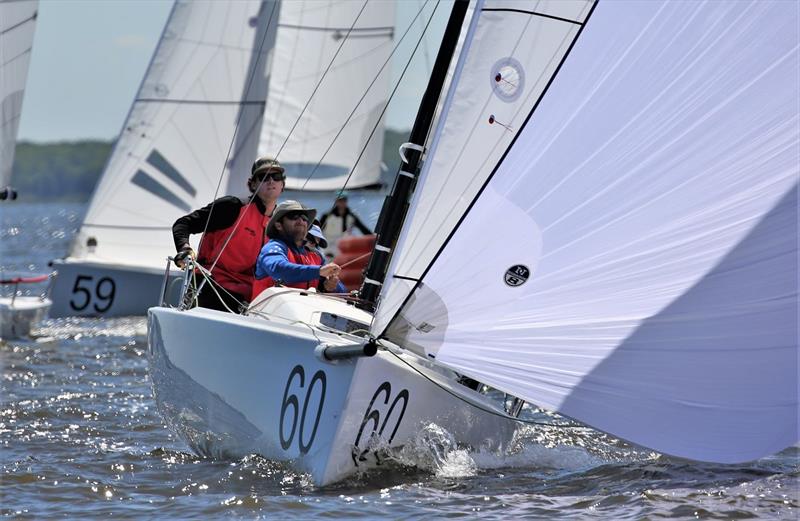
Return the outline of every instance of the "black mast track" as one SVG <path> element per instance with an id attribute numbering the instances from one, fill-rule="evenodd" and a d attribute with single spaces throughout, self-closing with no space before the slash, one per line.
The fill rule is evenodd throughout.
<path id="1" fill-rule="evenodd" d="M 378 221 L 376 245 L 366 270 L 365 280 L 359 292 L 360 298 L 365 301 L 364 307 L 374 308 L 379 293 L 388 268 L 391 252 L 399 236 L 408 208 L 410 196 L 415 186 L 422 154 L 420 150 L 424 145 L 435 113 L 436 108 L 459 37 L 468 8 L 468 0 L 455 0 L 432 71 L 431 76 L 422 99 L 409 139 L 410 143 L 418 146 L 419 150 L 412 148 L 406 149 L 406 160 L 401 165 L 391 194 L 386 198 Z"/>

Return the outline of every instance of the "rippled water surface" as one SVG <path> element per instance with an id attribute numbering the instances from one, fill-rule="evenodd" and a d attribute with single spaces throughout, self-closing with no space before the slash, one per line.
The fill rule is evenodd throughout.
<path id="1" fill-rule="evenodd" d="M 336 486 L 320 489 L 311 485 L 308 477 L 256 456 L 237 461 L 216 461 L 197 458 L 163 426 L 151 394 L 146 357 L 146 328 L 144 319 L 63 319 L 46 321 L 33 339 L 0 344 L 1 381 L 0 392 L 0 514 L 21 519 L 116 517 L 120 518 L 199 519 L 220 518 L 380 518 L 427 519 L 437 517 L 608 519 L 751 519 L 797 519 L 800 502 L 797 448 L 744 465 L 697 464 L 640 451 L 588 429 L 563 429 L 530 425 L 521 428 L 513 446 L 503 454 L 472 453 L 451 445 L 446 431 L 435 425 L 422 430 L 417 444 L 398 454 L 386 470 L 359 476 Z M 0 209 L 3 271 L 45 272 L 50 258 L 63 256 L 84 210 L 83 206 L 5 204 Z M 371 207 L 362 211 L 373 223 L 378 213 Z"/>

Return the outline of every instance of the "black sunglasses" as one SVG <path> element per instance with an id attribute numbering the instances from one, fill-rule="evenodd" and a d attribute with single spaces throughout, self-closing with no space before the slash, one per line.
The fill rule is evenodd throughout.
<path id="1" fill-rule="evenodd" d="M 264 172 L 253 175 L 253 179 L 260 182 L 267 179 L 270 179 L 274 181 L 281 181 L 285 179 L 284 174 L 280 172 Z"/>
<path id="2" fill-rule="evenodd" d="M 305 213 L 297 211 L 293 212 L 289 212 L 283 217 L 290 220 L 296 220 L 301 217 L 304 221 L 308 222 L 308 217 Z"/>

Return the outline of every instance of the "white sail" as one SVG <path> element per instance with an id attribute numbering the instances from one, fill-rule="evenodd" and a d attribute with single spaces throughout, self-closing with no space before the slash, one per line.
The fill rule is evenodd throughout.
<path id="1" fill-rule="evenodd" d="M 541 28 L 555 23 L 541 2 L 503 12 L 481 11 L 413 201 L 406 230 L 399 240 L 372 330 L 490 385 L 613 434 L 665 453 L 702 460 L 732 462 L 754 459 L 785 448 L 798 440 L 798 355 L 797 198 L 800 158 L 798 4 L 791 2 L 599 2 L 538 107 L 526 89 L 542 75 L 528 59 L 543 47 L 556 49 L 552 62 L 560 62 L 558 35 L 547 37 Z M 498 49 L 498 64 L 504 55 L 528 100 L 517 109 L 508 93 L 489 88 L 494 71 L 471 57 L 510 32 L 514 46 Z M 490 113 L 513 130 L 487 122 Z M 509 152 L 503 135 L 517 133 Z M 496 20 L 505 30 L 482 30 Z"/>
<path id="2" fill-rule="evenodd" d="M 382 2 L 341 0 L 306 0 L 287 2 L 281 6 L 280 23 L 270 75 L 271 80 L 259 152 L 278 157 L 287 172 L 286 188 L 312 190 L 332 190 L 363 187 L 379 184 L 383 144 L 383 120 L 381 114 L 387 99 L 391 71 L 387 61 L 392 51 L 392 38 L 395 20 L 394 5 Z"/>
<path id="3" fill-rule="evenodd" d="M 466 36 L 443 109 L 447 117 L 440 117 L 435 140 L 428 154 L 403 232 L 399 239 L 381 295 L 381 303 L 375 318 L 374 329 L 381 332 L 400 306 L 485 182 L 527 118 L 532 107 L 542 94 L 581 27 L 592 6 L 592 1 L 560 2 L 521 2 L 510 0 L 478 2 Z M 537 15 L 528 14 L 535 6 Z"/>
<path id="4" fill-rule="evenodd" d="M 278 2 L 181 1 L 175 4 L 117 143 L 93 196 L 83 224 L 70 251 L 71 257 L 109 260 L 119 264 L 163 267 L 166 246 L 172 243 L 171 226 L 177 217 L 211 201 L 216 195 L 247 195 L 246 180 L 256 151 L 267 86 L 267 62 L 273 47 L 279 11 Z"/>
<path id="5" fill-rule="evenodd" d="M 0 1 L 0 190 L 5 190 L 8 186 L 11 177 L 16 140 L 21 112 L 25 85 L 30 61 L 38 6 L 38 0 Z"/>

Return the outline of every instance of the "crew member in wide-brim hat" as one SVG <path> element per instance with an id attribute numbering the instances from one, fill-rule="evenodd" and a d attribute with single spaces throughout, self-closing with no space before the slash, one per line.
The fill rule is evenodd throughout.
<path id="1" fill-rule="evenodd" d="M 323 257 L 314 249 L 306 246 L 306 237 L 316 215 L 315 209 L 305 207 L 299 202 L 289 200 L 278 205 L 267 228 L 267 234 L 270 240 L 262 249 L 257 261 L 252 295 L 254 299 L 264 290 L 277 284 L 301 289 L 320 288 L 327 291 L 345 292 L 345 288 L 337 278 L 341 268 L 333 263 L 323 265 Z"/>
<path id="2" fill-rule="evenodd" d="M 292 200 L 288 200 L 277 205 L 267 228 L 266 232 L 268 237 L 273 238 L 277 238 L 286 233 L 286 229 L 279 230 L 277 224 L 281 222 L 287 215 L 301 214 L 306 216 L 305 221 L 307 225 L 313 222 L 317 213 L 316 209 L 306 207 L 297 201 Z M 303 238 L 306 237 L 304 233 Z"/>

